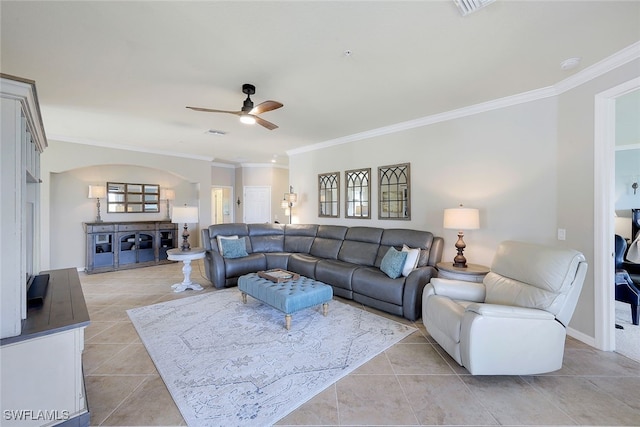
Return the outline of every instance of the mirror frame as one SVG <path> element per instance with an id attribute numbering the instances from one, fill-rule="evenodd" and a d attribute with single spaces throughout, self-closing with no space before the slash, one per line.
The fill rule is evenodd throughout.
<path id="1" fill-rule="evenodd" d="M 392 165 L 382 166 L 378 167 L 378 219 L 383 220 L 411 220 L 411 193 L 410 170 L 410 163 L 403 163 Z"/>
<path id="2" fill-rule="evenodd" d="M 340 172 L 333 172 L 331 173 L 318 174 L 318 217 L 340 218 Z M 332 195 L 335 189 L 335 199 L 332 198 L 327 200 L 327 195 Z"/>
<path id="3" fill-rule="evenodd" d="M 122 183 L 118 182 L 107 182 L 107 213 L 160 213 L 160 185 L 156 184 Z"/>
<path id="4" fill-rule="evenodd" d="M 367 219 L 371 219 L 371 168 L 362 168 L 362 169 L 345 170 L 345 218 Z M 357 188 L 360 190 L 360 194 L 367 198 L 359 201 L 352 197 Z M 359 208 L 361 214 L 356 214 Z"/>

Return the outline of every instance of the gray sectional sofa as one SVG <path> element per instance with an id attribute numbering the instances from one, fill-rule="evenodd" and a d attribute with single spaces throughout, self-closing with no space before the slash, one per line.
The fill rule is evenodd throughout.
<path id="1" fill-rule="evenodd" d="M 413 321 L 421 317 L 421 304 L 423 288 L 437 273 L 434 265 L 442 259 L 443 239 L 425 231 L 405 229 L 387 229 L 372 227 L 302 224 L 252 224 L 236 223 L 214 225 L 202 230 L 202 244 L 206 250 L 205 267 L 206 275 L 216 288 L 236 286 L 238 277 L 248 273 L 277 268 L 286 269 L 331 285 L 336 296 L 354 300 L 363 304 Z M 392 279 L 379 268 L 383 258 L 391 246 L 401 251 L 403 244 L 420 250 L 417 267 L 408 276 Z M 226 258 L 220 254 L 217 236 L 233 236 L 244 237 L 247 255 L 237 258 Z"/>

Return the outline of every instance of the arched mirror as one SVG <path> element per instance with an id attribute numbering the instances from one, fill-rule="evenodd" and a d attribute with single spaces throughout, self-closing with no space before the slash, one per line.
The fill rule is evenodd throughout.
<path id="1" fill-rule="evenodd" d="M 318 217 L 339 217 L 339 200 L 340 172 L 332 172 L 334 173 L 318 174 L 318 181 L 319 207 Z"/>
<path id="2" fill-rule="evenodd" d="M 370 178 L 371 168 L 345 171 L 346 209 L 345 218 L 353 218 L 370 219 Z"/>
<path id="3" fill-rule="evenodd" d="M 387 166 L 382 166 L 378 168 L 378 175 L 379 191 L 378 198 L 379 204 L 378 215 L 379 219 L 385 219 L 408 220 L 411 218 L 410 205 L 410 163 L 406 163 Z"/>

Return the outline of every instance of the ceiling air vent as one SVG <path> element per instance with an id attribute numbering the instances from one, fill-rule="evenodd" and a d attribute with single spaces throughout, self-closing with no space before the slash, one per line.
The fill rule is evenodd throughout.
<path id="1" fill-rule="evenodd" d="M 458 7 L 462 15 L 465 16 L 482 8 L 494 2 L 496 0 L 453 0 Z"/>

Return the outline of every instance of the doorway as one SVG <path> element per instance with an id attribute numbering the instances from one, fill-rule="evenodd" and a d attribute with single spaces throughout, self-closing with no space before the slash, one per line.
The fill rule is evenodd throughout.
<path id="1" fill-rule="evenodd" d="M 594 230 L 594 246 L 595 328 L 595 346 L 601 350 L 610 351 L 615 351 L 615 293 L 612 283 L 614 267 L 614 245 L 613 236 L 615 232 L 614 225 L 615 203 L 614 197 L 615 179 L 614 173 L 615 167 L 616 109 L 616 99 L 627 94 L 640 89 L 640 78 L 636 78 L 596 95 L 595 99 L 594 162 Z"/>
<path id="2" fill-rule="evenodd" d="M 212 186 L 211 203 L 212 203 L 211 210 L 212 213 L 211 224 L 234 223 L 234 212 L 232 208 L 233 192 L 233 188 L 228 186 Z"/>
<path id="3" fill-rule="evenodd" d="M 243 222 L 248 223 L 267 223 L 271 222 L 271 187 L 267 186 L 244 186 L 244 215 Z"/>

